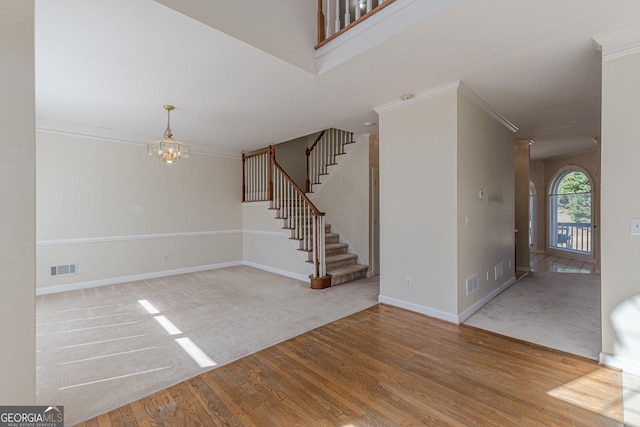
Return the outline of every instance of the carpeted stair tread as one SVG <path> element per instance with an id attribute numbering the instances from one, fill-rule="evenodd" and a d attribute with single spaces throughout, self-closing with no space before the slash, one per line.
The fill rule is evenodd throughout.
<path id="1" fill-rule="evenodd" d="M 353 259 L 357 261 L 357 254 L 346 253 L 345 254 L 341 254 L 331 255 L 326 257 L 326 262 L 327 264 L 344 261 Z"/>
<path id="2" fill-rule="evenodd" d="M 364 265 L 356 264 L 351 264 L 353 265 L 344 266 L 329 270 L 326 272 L 332 276 L 331 281 L 332 286 L 338 285 L 363 278 L 365 278 L 368 270 L 368 266 Z"/>

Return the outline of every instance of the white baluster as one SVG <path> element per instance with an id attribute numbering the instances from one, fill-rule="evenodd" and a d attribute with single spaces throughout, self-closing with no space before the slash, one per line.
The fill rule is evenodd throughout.
<path id="1" fill-rule="evenodd" d="M 325 39 L 332 35 L 331 14 L 331 7 L 332 1 L 330 0 L 326 0 L 325 3 L 325 8 L 326 12 L 325 17 Z"/>
<path id="2" fill-rule="evenodd" d="M 360 1 L 358 0 L 356 0 L 355 7 L 354 6 L 355 12 L 355 18 L 353 19 L 358 20 L 361 16 Z"/>
<path id="3" fill-rule="evenodd" d="M 370 13 L 372 9 L 372 0 L 367 0 L 367 13 Z"/>
<path id="4" fill-rule="evenodd" d="M 341 28 L 340 25 L 340 0 L 336 0 L 336 12 L 335 29 L 335 33 L 339 32 Z"/>
<path id="5" fill-rule="evenodd" d="M 344 23 L 344 27 L 346 27 L 351 23 L 349 5 L 349 0 L 346 0 L 345 3 L 345 8 Z M 357 5 L 356 8 L 357 10 Z"/>

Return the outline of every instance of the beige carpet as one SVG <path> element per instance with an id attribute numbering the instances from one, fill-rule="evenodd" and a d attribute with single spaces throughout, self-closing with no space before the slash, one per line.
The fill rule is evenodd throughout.
<path id="1" fill-rule="evenodd" d="M 306 283 L 247 267 L 234 267 L 190 274 L 41 296 L 37 300 L 37 404 L 64 405 L 66 426 L 75 424 L 192 377 L 215 366 L 219 366 L 376 304 L 379 291 L 379 279 L 364 279 L 319 291 L 312 291 Z M 138 300 L 147 300 L 146 309 Z"/>
<path id="2" fill-rule="evenodd" d="M 601 349 L 601 331 L 600 276 L 595 274 L 532 272 L 520 281 L 513 285 L 468 319 L 465 324 L 592 359 L 598 360 Z"/>

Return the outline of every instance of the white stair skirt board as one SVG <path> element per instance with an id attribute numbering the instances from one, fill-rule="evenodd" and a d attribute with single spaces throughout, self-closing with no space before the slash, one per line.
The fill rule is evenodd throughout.
<path id="1" fill-rule="evenodd" d="M 361 135 L 356 136 L 354 134 L 354 141 L 344 145 L 345 154 L 335 156 L 336 163 L 327 167 L 327 175 L 320 176 L 320 184 L 311 184 L 311 193 L 305 193 L 309 199 L 313 201 L 321 191 L 324 186 L 331 178 L 335 173 L 352 154 L 355 150 L 356 146 L 366 139 Z M 368 135 L 366 140 L 368 142 Z"/>
<path id="2" fill-rule="evenodd" d="M 229 262 L 207 265 L 169 270 L 125 276 L 82 282 L 52 286 L 36 289 L 36 296 L 75 290 L 92 288 L 136 281 L 157 278 L 190 273 L 234 266 L 243 265 L 243 261 L 233 261 Z"/>
<path id="3" fill-rule="evenodd" d="M 512 277 L 506 281 L 503 285 L 496 289 L 474 304 L 458 316 L 458 323 L 460 324 L 467 320 L 471 316 L 485 305 L 496 297 L 512 285 L 516 283 L 516 278 Z"/>
<path id="4" fill-rule="evenodd" d="M 453 323 L 458 324 L 458 316 L 454 314 L 445 312 L 435 309 L 417 304 L 382 295 L 379 295 L 378 299 L 379 303 L 386 304 L 402 308 L 419 313 L 432 317 Z"/>
<path id="5" fill-rule="evenodd" d="M 599 359 L 600 364 L 611 367 L 619 369 L 626 373 L 631 374 L 636 376 L 640 376 L 640 362 L 638 361 L 618 356 L 603 352 L 601 352 Z"/>

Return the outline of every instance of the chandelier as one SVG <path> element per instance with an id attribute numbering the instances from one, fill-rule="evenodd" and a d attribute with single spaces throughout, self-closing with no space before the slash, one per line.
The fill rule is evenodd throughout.
<path id="1" fill-rule="evenodd" d="M 147 151 L 149 156 L 157 157 L 165 163 L 174 163 L 183 158 L 188 158 L 190 155 L 190 147 L 187 145 L 173 139 L 173 135 L 170 126 L 170 112 L 176 108 L 171 105 L 164 105 L 163 107 L 167 112 L 167 127 L 164 133 L 164 138 L 147 144 Z"/>

